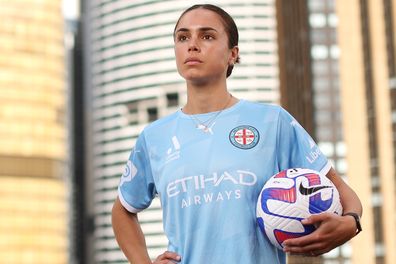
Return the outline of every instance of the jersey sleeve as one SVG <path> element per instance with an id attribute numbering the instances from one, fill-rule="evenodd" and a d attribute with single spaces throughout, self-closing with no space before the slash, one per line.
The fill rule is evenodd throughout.
<path id="1" fill-rule="evenodd" d="M 318 171 L 326 175 L 331 168 L 331 164 L 323 154 L 317 145 L 311 137 L 306 131 L 287 111 L 281 108 L 279 115 L 277 134 L 277 156 L 279 171 L 292 168 L 305 168 Z"/>
<path id="2" fill-rule="evenodd" d="M 149 206 L 156 194 L 156 190 L 153 178 L 148 151 L 146 145 L 145 138 L 143 132 L 139 137 L 135 145 L 125 166 L 125 169 L 119 184 L 118 191 L 119 198 L 122 204 L 129 212 L 136 213 L 141 211 Z"/>

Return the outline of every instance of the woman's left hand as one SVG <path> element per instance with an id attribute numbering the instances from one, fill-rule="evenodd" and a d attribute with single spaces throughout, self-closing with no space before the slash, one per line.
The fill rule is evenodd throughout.
<path id="1" fill-rule="evenodd" d="M 309 235 L 284 241 L 284 250 L 286 253 L 312 256 L 317 256 L 325 253 L 343 244 L 356 235 L 356 224 L 354 218 L 350 216 L 342 216 L 332 213 L 320 213 L 322 214 L 313 215 L 308 218 L 301 221 L 303 225 L 314 225 L 318 228 Z"/>

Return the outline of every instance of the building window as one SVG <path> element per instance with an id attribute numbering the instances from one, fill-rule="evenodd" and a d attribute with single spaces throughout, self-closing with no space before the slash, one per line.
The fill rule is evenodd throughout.
<path id="1" fill-rule="evenodd" d="M 178 93 L 170 93 L 166 95 L 167 99 L 167 106 L 170 107 L 174 107 L 179 105 L 179 97 Z"/>
<path id="2" fill-rule="evenodd" d="M 319 92 L 322 91 L 326 91 L 331 88 L 330 87 L 329 79 L 328 78 L 318 77 L 320 76 L 315 76 L 313 82 L 315 91 Z"/>
<path id="3" fill-rule="evenodd" d="M 396 76 L 392 76 L 389 80 L 389 85 L 390 89 L 395 89 L 396 87 Z"/>
<path id="4" fill-rule="evenodd" d="M 313 72 L 316 76 L 321 75 L 325 75 L 329 74 L 329 65 L 327 61 L 321 60 L 316 60 L 312 62 L 313 66 Z"/>
<path id="5" fill-rule="evenodd" d="M 335 59 L 339 59 L 340 55 L 340 50 L 338 46 L 336 45 L 332 45 L 330 49 L 330 54 L 331 58 Z"/>
<path id="6" fill-rule="evenodd" d="M 324 45 L 314 45 L 311 50 L 311 56 L 314 60 L 323 59 L 327 59 L 329 55 L 328 47 Z"/>
<path id="7" fill-rule="evenodd" d="M 316 30 L 312 29 L 311 32 L 311 38 L 313 43 L 322 44 L 326 43 L 328 39 L 328 32 L 324 30 Z"/>
<path id="8" fill-rule="evenodd" d="M 326 4 L 325 1 L 309 0 L 311 1 L 308 1 L 309 8 L 311 12 L 322 12 L 324 11 L 326 6 L 324 5 Z"/>
<path id="9" fill-rule="evenodd" d="M 331 97 L 326 93 L 321 93 L 317 92 L 314 97 L 314 105 L 318 108 L 323 109 L 327 109 L 331 108 L 332 104 Z"/>
<path id="10" fill-rule="evenodd" d="M 328 22 L 329 26 L 336 28 L 338 25 L 339 19 L 338 21 L 338 16 L 336 14 L 332 13 L 333 14 L 329 14 L 328 17 Z"/>
<path id="11" fill-rule="evenodd" d="M 323 14 L 311 14 L 309 17 L 309 22 L 311 27 L 316 28 L 325 27 L 326 25 L 326 16 Z"/>
<path id="12" fill-rule="evenodd" d="M 347 150 L 346 145 L 345 143 L 340 141 L 336 143 L 336 152 L 338 157 L 345 157 L 346 155 Z"/>
<path id="13" fill-rule="evenodd" d="M 138 106 L 137 102 L 129 102 L 125 104 L 126 108 L 127 109 L 125 113 L 124 112 L 127 121 L 129 125 L 136 125 L 138 122 L 138 113 L 137 115 L 138 110 Z"/>
<path id="14" fill-rule="evenodd" d="M 156 108 L 148 108 L 147 111 L 148 118 L 148 122 L 150 122 L 154 121 L 158 119 L 158 109 Z"/>
<path id="15" fill-rule="evenodd" d="M 127 105 L 126 106 L 128 110 L 128 113 L 137 113 L 137 111 L 138 107 L 137 102 L 129 102 L 125 104 Z"/>
<path id="16" fill-rule="evenodd" d="M 332 142 L 322 142 L 318 143 L 320 149 L 325 156 L 329 157 L 334 155 L 334 146 Z"/>
<path id="17" fill-rule="evenodd" d="M 325 126 L 318 126 L 316 130 L 316 134 L 317 134 L 318 141 L 330 141 L 332 140 L 332 136 L 331 129 Z"/>
<path id="18" fill-rule="evenodd" d="M 347 173 L 348 169 L 348 165 L 346 159 L 338 159 L 336 163 L 336 168 L 337 172 L 343 175 L 345 175 Z"/>

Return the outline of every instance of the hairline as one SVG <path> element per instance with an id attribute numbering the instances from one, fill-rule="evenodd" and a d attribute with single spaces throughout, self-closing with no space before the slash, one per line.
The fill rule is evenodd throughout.
<path id="1" fill-rule="evenodd" d="M 228 26 L 224 18 L 220 14 L 215 11 L 204 7 L 206 6 L 202 5 L 196 8 L 183 12 L 176 23 L 175 28 L 173 34 L 173 38 L 175 38 L 177 31 L 177 26 L 178 26 L 181 19 L 188 13 L 192 11 L 200 9 L 207 10 L 211 12 L 216 14 L 219 17 L 222 24 L 224 28 L 224 30 L 227 36 L 229 49 L 234 47 L 231 47 L 231 27 Z"/>

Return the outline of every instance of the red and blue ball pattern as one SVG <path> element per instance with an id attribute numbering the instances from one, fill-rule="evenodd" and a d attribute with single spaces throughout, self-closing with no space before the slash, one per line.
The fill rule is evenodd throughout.
<path id="1" fill-rule="evenodd" d="M 301 220 L 308 217 L 313 214 L 318 214 L 324 212 L 331 212 L 342 215 L 342 207 L 339 198 L 339 194 L 333 183 L 325 176 L 316 171 L 308 169 L 295 168 L 282 171 L 276 174 L 269 179 L 264 186 L 259 196 L 257 204 L 257 222 L 261 230 L 271 242 L 280 249 L 282 249 L 282 243 L 287 239 L 299 237 L 312 233 L 316 228 L 312 225 L 302 225 Z"/>

